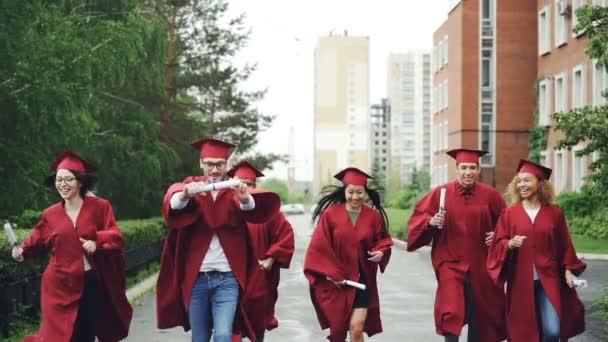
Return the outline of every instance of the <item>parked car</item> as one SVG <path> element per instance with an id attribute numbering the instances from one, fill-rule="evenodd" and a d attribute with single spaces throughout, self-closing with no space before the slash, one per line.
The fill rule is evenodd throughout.
<path id="1" fill-rule="evenodd" d="M 292 204 L 285 204 L 281 206 L 281 212 L 287 215 L 296 214 L 303 214 L 305 213 L 305 209 L 303 205 L 298 203 L 294 203 Z"/>

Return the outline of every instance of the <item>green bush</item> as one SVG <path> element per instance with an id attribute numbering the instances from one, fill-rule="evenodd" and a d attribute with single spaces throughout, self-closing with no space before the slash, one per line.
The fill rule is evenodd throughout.
<path id="1" fill-rule="evenodd" d="M 579 192 L 571 192 L 562 194 L 556 198 L 555 203 L 557 205 L 563 210 L 566 216 L 570 219 L 577 217 L 583 217 L 591 215 L 600 208 L 605 207 L 605 200 L 602 195 L 588 186 L 583 186 Z"/>
<path id="2" fill-rule="evenodd" d="M 596 314 L 600 316 L 604 323 L 604 336 L 608 339 L 608 287 L 604 289 L 604 295 L 597 301 L 591 306 L 591 311 Z"/>
<path id="3" fill-rule="evenodd" d="M 118 221 L 118 225 L 121 229 L 126 242 L 125 250 L 129 250 L 138 248 L 148 243 L 161 240 L 166 235 L 166 227 L 162 218 L 151 218 L 152 219 Z M 10 244 L 7 240 L 6 235 L 2 233 L 0 236 L 0 282 L 8 282 L 41 273 L 47 265 L 47 260 L 27 260 L 22 263 L 18 263 L 13 260 L 11 256 L 11 248 Z M 22 241 L 31 233 L 31 229 L 15 230 L 18 240 Z"/>
<path id="4" fill-rule="evenodd" d="M 579 216 L 575 217 L 569 221 L 569 229 L 572 234 L 581 235 L 593 239 L 602 239 L 600 240 L 608 239 L 608 209 L 602 209 L 590 215 L 584 216 Z"/>
<path id="5" fill-rule="evenodd" d="M 41 215 L 41 211 L 38 211 L 30 209 L 26 209 L 20 216 L 14 218 L 12 221 L 16 226 L 16 228 L 26 229 L 33 228 L 37 224 L 40 219 Z"/>
<path id="6" fill-rule="evenodd" d="M 406 190 L 401 192 L 394 198 L 389 200 L 386 207 L 396 208 L 406 210 L 411 209 L 416 203 L 420 196 L 420 192 L 412 190 Z"/>

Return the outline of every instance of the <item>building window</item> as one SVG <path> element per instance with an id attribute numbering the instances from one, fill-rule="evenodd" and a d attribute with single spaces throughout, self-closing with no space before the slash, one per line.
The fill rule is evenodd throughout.
<path id="1" fill-rule="evenodd" d="M 549 52 L 551 47 L 550 42 L 550 34 L 549 17 L 548 13 L 549 11 L 547 6 L 539 12 L 538 17 L 538 44 L 539 54 L 543 55 Z"/>
<path id="2" fill-rule="evenodd" d="M 443 96 L 444 102 L 444 109 L 447 109 L 448 107 L 448 93 L 449 95 L 448 88 L 448 83 L 447 79 L 444 83 L 444 92 Z"/>
<path id="3" fill-rule="evenodd" d="M 575 28 L 578 24 L 578 18 L 576 14 L 576 12 L 579 8 L 583 6 L 585 1 L 583 0 L 572 0 L 572 25 L 573 37 L 577 37 L 583 34 L 584 30 L 579 31 L 575 31 Z"/>
<path id="4" fill-rule="evenodd" d="M 447 65 L 449 60 L 449 47 L 448 38 L 447 34 L 444 38 L 444 52 L 443 50 L 444 58 L 444 65 Z"/>
<path id="5" fill-rule="evenodd" d="M 584 184 L 583 180 L 586 175 L 587 168 L 585 156 L 578 156 L 576 152 L 582 150 L 582 147 L 576 147 L 572 152 L 572 191 L 579 191 L 583 184 Z"/>
<path id="6" fill-rule="evenodd" d="M 482 61 L 482 77 L 481 75 L 482 83 L 482 87 L 490 87 L 491 81 L 491 63 L 490 59 L 485 59 L 485 57 Z"/>
<path id="7" fill-rule="evenodd" d="M 555 186 L 556 194 L 562 193 L 567 190 L 568 170 L 567 158 L 567 154 L 563 150 L 555 151 L 555 163 L 554 167 L 555 171 Z"/>
<path id="8" fill-rule="evenodd" d="M 443 133 L 444 137 L 443 146 L 442 146 L 444 150 L 447 150 L 448 148 L 448 140 L 449 136 L 448 129 L 448 123 L 449 122 L 445 121 L 443 127 L 444 131 Z"/>
<path id="9" fill-rule="evenodd" d="M 561 73 L 554 77 L 555 81 L 554 106 L 554 112 L 563 112 L 567 110 L 567 77 L 565 73 Z"/>
<path id="10" fill-rule="evenodd" d="M 593 105 L 596 106 L 603 105 L 606 103 L 606 99 L 602 95 L 603 91 L 607 88 L 608 82 L 608 75 L 605 68 L 599 62 L 594 62 L 593 83 Z"/>
<path id="11" fill-rule="evenodd" d="M 584 69 L 584 65 L 577 65 L 573 70 L 572 96 L 572 108 L 578 108 L 583 107 L 586 103 L 586 86 Z"/>
<path id="12" fill-rule="evenodd" d="M 550 83 L 546 80 L 539 81 L 539 86 L 538 107 L 539 109 L 538 124 L 542 126 L 547 126 L 550 124 L 549 101 L 549 93 L 550 95 L 549 87 Z"/>
<path id="13" fill-rule="evenodd" d="M 540 164 L 548 168 L 552 168 L 550 164 L 550 155 L 547 150 L 544 150 L 540 152 L 540 161 L 539 159 Z"/>
<path id="14" fill-rule="evenodd" d="M 491 20 L 491 1 L 489 0 L 483 0 L 482 3 L 482 19 L 487 20 Z"/>
<path id="15" fill-rule="evenodd" d="M 556 48 L 563 45 L 567 42 L 568 25 L 567 18 L 567 0 L 555 0 L 554 14 L 555 30 L 554 43 Z"/>

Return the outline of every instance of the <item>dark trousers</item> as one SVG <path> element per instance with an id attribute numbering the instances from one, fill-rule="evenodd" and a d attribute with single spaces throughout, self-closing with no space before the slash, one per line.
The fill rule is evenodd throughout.
<path id="1" fill-rule="evenodd" d="M 465 322 L 468 326 L 468 333 L 467 342 L 479 342 L 477 322 L 471 284 L 470 277 L 467 276 L 464 284 L 465 306 Z M 460 337 L 452 334 L 446 334 L 444 337 L 446 342 L 458 342 Z"/>
<path id="2" fill-rule="evenodd" d="M 72 338 L 72 342 L 95 342 L 96 333 L 97 307 L 97 299 L 100 295 L 99 283 L 94 272 L 91 270 L 85 272 L 85 277 L 83 293 L 79 306 L 79 309 L 74 330 L 74 334 Z"/>

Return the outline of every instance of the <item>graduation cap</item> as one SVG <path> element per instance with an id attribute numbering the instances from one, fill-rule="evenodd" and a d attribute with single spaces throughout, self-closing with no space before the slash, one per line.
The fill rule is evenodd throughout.
<path id="1" fill-rule="evenodd" d="M 230 143 L 215 139 L 209 138 L 205 138 L 191 143 L 191 146 L 198 150 L 199 150 L 201 158 L 215 158 L 228 159 L 236 147 L 236 145 Z"/>
<path id="2" fill-rule="evenodd" d="M 368 182 L 368 179 L 373 179 L 373 177 L 358 169 L 354 167 L 348 167 L 333 176 L 339 180 L 346 185 L 359 185 L 366 186 Z"/>
<path id="3" fill-rule="evenodd" d="M 255 181 L 259 177 L 264 177 L 264 174 L 247 161 L 241 161 L 230 169 L 226 174 L 230 177 L 236 177 L 240 179 L 247 180 Z"/>
<path id="4" fill-rule="evenodd" d="M 457 149 L 453 149 L 446 152 L 449 156 L 456 160 L 457 164 L 464 163 L 470 163 L 479 164 L 479 158 L 487 154 L 487 151 L 461 148 Z"/>
<path id="5" fill-rule="evenodd" d="M 528 160 L 521 159 L 517 168 L 517 171 L 521 173 L 529 173 L 534 175 L 540 179 L 549 180 L 552 173 L 552 169 L 546 167 L 535 163 Z"/>
<path id="6" fill-rule="evenodd" d="M 51 169 L 57 170 L 61 169 L 65 169 L 73 171 L 84 172 L 93 172 L 97 169 L 93 164 L 83 159 L 79 156 L 72 150 L 66 150 L 59 155 L 50 165 Z"/>

